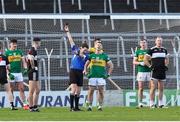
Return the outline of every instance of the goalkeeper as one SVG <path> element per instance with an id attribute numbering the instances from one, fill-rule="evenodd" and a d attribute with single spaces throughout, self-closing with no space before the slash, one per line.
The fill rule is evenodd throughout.
<path id="1" fill-rule="evenodd" d="M 24 86 L 23 81 L 22 66 L 21 67 L 22 63 L 25 70 L 23 71 L 27 71 L 27 64 L 23 55 L 22 51 L 18 49 L 17 48 L 17 41 L 16 39 L 12 39 L 10 42 L 10 48 L 6 50 L 5 54 L 8 59 L 8 60 L 10 64 L 10 69 L 8 75 L 10 84 L 11 92 L 13 93 L 14 90 L 17 83 L 17 86 L 20 93 L 20 97 L 23 104 L 23 107 L 25 110 L 28 109 L 28 105 L 24 92 Z"/>

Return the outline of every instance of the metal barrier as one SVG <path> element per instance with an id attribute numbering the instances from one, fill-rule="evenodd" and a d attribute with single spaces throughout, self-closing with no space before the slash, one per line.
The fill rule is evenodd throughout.
<path id="1" fill-rule="evenodd" d="M 69 70 L 69 60 L 72 56 L 71 52 L 72 51 L 68 50 L 69 46 L 67 43 L 66 39 L 63 34 L 33 34 L 33 36 L 36 36 L 42 38 L 42 48 L 39 49 L 41 53 L 39 57 L 41 60 L 40 66 L 42 71 L 40 71 L 40 80 L 45 80 L 45 90 L 50 90 L 55 89 L 53 88 L 58 86 L 52 82 L 58 82 L 59 85 L 63 82 L 61 81 L 67 81 L 69 78 L 68 74 Z M 121 34 L 115 33 L 111 34 L 105 33 L 101 34 L 95 33 L 97 34 L 86 34 L 83 36 L 88 36 L 92 39 L 95 35 L 101 38 L 104 46 L 105 53 L 109 53 L 108 54 L 112 60 L 115 65 L 115 69 L 113 74 L 112 75 L 112 79 L 117 81 L 117 84 L 121 86 L 119 87 L 130 88 L 135 89 L 136 83 L 135 74 L 136 76 L 135 70 L 132 64 L 132 57 L 135 47 L 139 45 L 138 43 L 137 36 L 142 36 L 145 34 L 137 35 L 137 33 L 127 34 Z M 159 33 L 148 33 L 145 35 L 147 38 L 149 43 L 152 45 L 155 37 L 161 35 L 165 38 L 165 42 L 166 46 L 170 49 L 170 57 L 171 59 L 175 58 L 175 64 L 173 64 L 173 59 L 171 63 L 172 65 L 177 67 L 170 67 L 171 71 L 175 71 L 174 73 L 170 72 L 169 72 L 167 77 L 170 79 L 176 79 L 176 83 L 178 86 L 179 72 L 177 59 L 179 59 L 178 53 L 174 53 L 169 44 L 173 38 L 178 44 L 180 42 L 178 37 L 176 33 L 171 34 L 171 33 L 167 34 Z M 28 45 L 26 46 L 26 41 L 21 39 L 27 36 L 28 38 L 32 36 L 31 34 L 23 35 L 25 34 L 16 34 L 18 35 L 12 34 L 1 34 L 0 38 L 4 37 L 8 37 L 10 38 L 15 37 L 22 43 L 19 43 L 24 45 L 25 46 L 20 48 L 27 50 L 26 49 L 30 46 L 31 43 L 27 43 Z M 75 42 L 79 45 L 81 42 L 82 34 L 78 34 L 72 33 Z M 45 47 L 49 50 L 53 48 L 54 50 L 51 56 L 47 58 L 47 55 L 44 50 Z M 4 43 L 6 42 L 8 46 L 8 41 L 1 41 Z M 29 42 L 31 42 L 31 40 L 26 40 Z M 53 47 L 53 42 L 55 45 L 55 47 Z M 47 61 L 47 65 L 46 66 L 45 61 Z M 56 37 L 58 39 L 53 39 Z M 122 63 L 124 65 L 119 65 Z M 44 73 L 46 73 L 47 71 L 48 75 Z M 132 83 L 132 85 L 129 84 Z"/>
<path id="2" fill-rule="evenodd" d="M 47 77 L 46 70 L 47 72 L 46 67 L 45 59 L 43 58 L 41 58 L 39 62 L 39 79 L 41 84 L 43 79 L 44 81 L 45 87 L 45 91 L 48 91 L 49 88 L 47 80 Z M 43 69 L 43 73 L 42 75 L 42 71 Z"/>

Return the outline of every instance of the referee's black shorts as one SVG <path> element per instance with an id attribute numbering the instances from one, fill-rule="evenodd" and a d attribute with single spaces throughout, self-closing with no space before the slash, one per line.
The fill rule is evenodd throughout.
<path id="1" fill-rule="evenodd" d="M 77 86 L 83 86 L 83 71 L 81 70 L 75 69 L 71 69 L 70 72 L 70 76 L 69 74 L 70 79 L 70 83 L 68 84 L 77 84 Z"/>
<path id="2" fill-rule="evenodd" d="M 160 80 L 166 80 L 166 70 L 163 68 L 160 67 L 158 68 L 159 67 L 155 68 L 152 70 L 152 78 Z"/>
<path id="3" fill-rule="evenodd" d="M 28 79 L 34 81 L 38 81 L 39 79 L 38 70 L 32 69 L 30 69 L 28 73 Z"/>

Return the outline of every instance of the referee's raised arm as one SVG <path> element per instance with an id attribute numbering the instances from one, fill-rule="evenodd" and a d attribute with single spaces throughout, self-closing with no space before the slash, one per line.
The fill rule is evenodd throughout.
<path id="1" fill-rule="evenodd" d="M 68 24 L 67 23 L 64 27 L 64 31 L 66 32 L 67 36 L 68 39 L 71 46 L 72 48 L 75 44 L 72 37 L 70 33 Z"/>

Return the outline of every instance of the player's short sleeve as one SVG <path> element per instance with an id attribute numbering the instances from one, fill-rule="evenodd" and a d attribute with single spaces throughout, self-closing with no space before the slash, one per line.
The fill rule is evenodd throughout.
<path id="1" fill-rule="evenodd" d="M 89 55 L 87 54 L 85 54 L 85 60 L 86 62 L 89 58 Z"/>
<path id="2" fill-rule="evenodd" d="M 91 54 L 87 56 L 87 60 L 91 61 L 92 57 L 92 54 Z"/>
<path id="3" fill-rule="evenodd" d="M 79 50 L 78 46 L 74 45 L 71 47 L 72 53 L 73 54 L 78 54 Z"/>
<path id="4" fill-rule="evenodd" d="M 106 54 L 105 55 L 105 61 L 107 62 L 111 60 L 109 56 Z"/>
<path id="5" fill-rule="evenodd" d="M 165 53 L 166 57 L 169 57 L 170 54 L 168 53 L 167 49 L 165 49 Z"/>
<path id="6" fill-rule="evenodd" d="M 147 52 L 146 56 L 147 55 L 152 56 L 152 49 L 148 49 Z"/>
<path id="7" fill-rule="evenodd" d="M 23 56 L 24 55 L 22 50 L 19 50 L 21 56 Z"/>
<path id="8" fill-rule="evenodd" d="M 168 55 L 167 49 L 165 49 L 165 54 Z"/>
<path id="9" fill-rule="evenodd" d="M 134 57 L 138 57 L 138 51 L 136 51 Z"/>
<path id="10" fill-rule="evenodd" d="M 5 50 L 5 51 L 4 55 L 7 56 L 8 56 L 8 50 Z"/>

